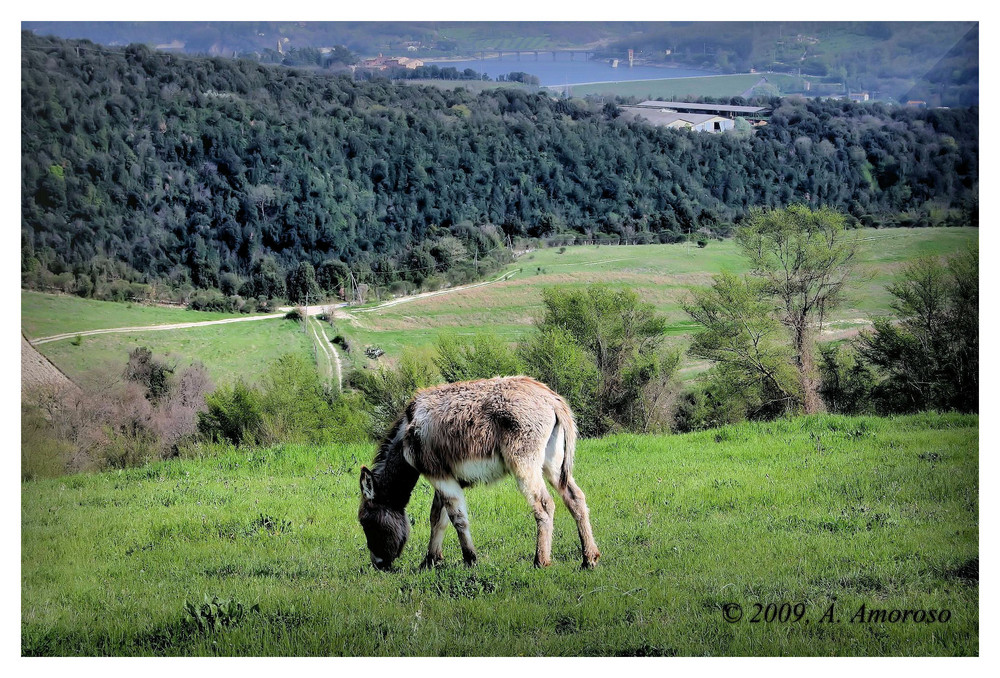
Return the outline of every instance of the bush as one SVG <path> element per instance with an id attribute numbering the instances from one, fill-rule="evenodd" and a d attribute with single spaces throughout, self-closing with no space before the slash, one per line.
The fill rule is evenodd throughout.
<path id="1" fill-rule="evenodd" d="M 555 326 L 543 329 L 519 346 L 518 352 L 528 374 L 547 385 L 565 398 L 574 412 L 581 434 L 585 436 L 599 435 L 601 428 L 596 416 L 596 396 L 600 382 L 600 375 L 592 357 L 578 344 L 567 330 Z"/>
<path id="2" fill-rule="evenodd" d="M 160 372 L 143 373 L 141 367 L 159 364 L 147 351 L 134 351 L 127 374 L 98 374 L 93 384 L 84 388 L 38 389 L 26 393 L 22 401 L 22 473 L 34 476 L 63 472 L 108 468 L 123 468 L 177 455 L 180 446 L 193 437 L 197 427 L 195 413 L 204 406 L 204 393 L 210 387 L 207 374 L 202 366 L 196 365 L 184 370 L 177 379 L 165 379 L 151 394 L 149 375 Z"/>
<path id="3" fill-rule="evenodd" d="M 522 374 L 523 366 L 515 351 L 505 342 L 490 334 L 478 334 L 469 339 L 459 339 L 455 334 L 443 334 L 439 336 L 433 361 L 445 381 L 450 383 L 460 381 Z"/>
<path id="4" fill-rule="evenodd" d="M 129 352 L 129 358 L 123 374 L 126 381 L 137 383 L 146 389 L 146 396 L 148 400 L 154 403 L 169 392 L 171 386 L 170 377 L 174 371 L 174 367 L 168 367 L 164 362 L 154 359 L 151 350 L 145 347 L 138 347 Z"/>
<path id="5" fill-rule="evenodd" d="M 853 348 L 830 344 L 820 347 L 821 361 L 819 366 L 822 382 L 820 389 L 820 394 L 828 410 L 832 412 L 844 414 L 861 414 L 874 412 L 873 391 L 876 384 L 876 378 L 870 367 L 861 359 Z"/>
<path id="6" fill-rule="evenodd" d="M 541 333 L 561 331 L 529 343 L 523 356 L 531 374 L 542 380 L 557 379 L 564 390 L 577 391 L 575 407 L 581 407 L 581 429 L 588 435 L 601 435 L 615 430 L 646 431 L 665 423 L 672 376 L 679 362 L 679 355 L 662 349 L 666 321 L 650 304 L 642 302 L 632 289 L 593 285 L 582 290 L 558 287 L 544 289 L 542 295 L 545 312 L 537 326 Z M 561 373 L 568 369 L 578 378 L 592 382 L 591 370 L 582 367 L 585 358 L 596 369 L 597 380 L 592 401 L 587 402 L 571 379 Z M 570 351 L 567 342 L 575 343 L 579 350 Z M 557 351 L 560 357 L 546 355 L 546 351 Z"/>
<path id="7" fill-rule="evenodd" d="M 328 432 L 333 423 L 330 417 L 331 403 L 327 400 L 321 380 L 314 366 L 299 355 L 289 354 L 280 358 L 270 366 L 261 379 L 260 385 L 261 397 L 260 401 L 267 442 L 324 442 L 329 439 Z"/>
<path id="8" fill-rule="evenodd" d="M 908 264 L 888 290 L 895 298 L 893 307 L 897 314 L 896 322 L 887 317 L 874 318 L 874 332 L 862 332 L 853 345 L 859 357 L 878 377 L 871 396 L 876 410 L 880 414 L 913 412 L 928 409 L 974 412 L 978 410 L 979 323 L 979 280 L 978 247 L 974 245 L 945 263 L 935 258 L 924 258 Z"/>
<path id="9" fill-rule="evenodd" d="M 42 408 L 37 403 L 38 396 L 34 394 L 23 397 L 21 407 L 21 476 L 22 480 L 59 476 L 69 471 L 71 467 L 74 447 L 69 441 L 58 436 L 46 418 Z"/>
<path id="10" fill-rule="evenodd" d="M 440 380 L 432 362 L 412 352 L 404 352 L 397 365 L 393 367 L 382 365 L 376 370 L 360 370 L 352 373 L 351 384 L 362 393 L 368 405 L 367 409 L 371 414 L 370 433 L 375 440 L 383 437 L 418 389 L 436 384 Z"/>
<path id="11" fill-rule="evenodd" d="M 227 441 L 235 445 L 252 444 L 262 438 L 264 419 L 261 393 L 239 379 L 235 384 L 218 388 L 206 398 L 207 410 L 198 414 L 198 432 L 212 440 Z"/>

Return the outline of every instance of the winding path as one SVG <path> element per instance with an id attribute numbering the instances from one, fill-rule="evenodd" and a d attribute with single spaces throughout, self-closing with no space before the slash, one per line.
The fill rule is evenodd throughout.
<path id="1" fill-rule="evenodd" d="M 31 345 L 38 345 L 54 341 L 71 338 L 78 336 L 86 336 L 102 334 L 183 329 L 212 325 L 254 321 L 275 318 L 284 317 L 285 313 L 270 314 L 208 321 L 142 326 L 98 329 L 65 333 L 31 340 Z"/>
<path id="2" fill-rule="evenodd" d="M 319 349 L 326 359 L 331 377 L 335 375 L 339 391 L 343 391 L 342 376 L 342 367 L 338 352 L 328 338 L 321 322 L 310 317 L 308 321 L 312 330 L 312 334 Z"/>
<path id="3" fill-rule="evenodd" d="M 32 346 L 80 336 L 87 336 L 103 334 L 184 329 L 214 325 L 265 320 L 283 317 L 295 307 L 279 307 L 277 313 L 258 315 L 217 320 L 156 325 L 96 329 L 64 333 L 30 340 Z M 511 271 L 493 280 L 396 298 L 371 307 L 360 309 L 353 309 L 353 313 L 366 313 L 427 297 L 456 292 L 504 281 L 516 272 Z M 315 316 L 325 312 L 332 307 L 337 317 L 351 319 L 351 314 L 342 310 L 348 304 L 342 303 L 326 304 L 305 307 L 307 316 Z M 330 349 L 337 355 L 335 348 L 330 344 Z M 336 361 L 339 375 L 339 356 Z"/>

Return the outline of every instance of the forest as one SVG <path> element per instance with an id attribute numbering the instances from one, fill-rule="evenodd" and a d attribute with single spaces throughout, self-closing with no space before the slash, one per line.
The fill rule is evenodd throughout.
<path id="1" fill-rule="evenodd" d="M 766 125 L 717 135 L 662 129 L 620 118 L 615 102 L 564 98 L 503 88 L 474 93 L 272 66 L 251 61 L 162 54 L 139 44 L 120 49 L 23 33 L 22 40 L 22 275 L 26 286 L 57 287 L 85 296 L 192 293 L 196 289 L 217 290 L 231 299 L 295 298 L 302 292 L 336 293 L 350 276 L 375 287 L 403 281 L 415 287 L 471 279 L 501 264 L 511 240 L 568 233 L 673 242 L 700 230 L 706 235 L 726 236 L 754 207 L 780 207 L 797 203 L 843 211 L 851 225 L 975 225 L 978 221 L 978 108 L 918 109 L 814 99 L 771 99 L 748 102 L 774 109 Z"/>

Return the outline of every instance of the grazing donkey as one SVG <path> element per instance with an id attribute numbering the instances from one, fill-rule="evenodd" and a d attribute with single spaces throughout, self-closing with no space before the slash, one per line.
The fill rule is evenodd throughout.
<path id="1" fill-rule="evenodd" d="M 475 564 L 476 553 L 471 539 L 463 488 L 479 483 L 491 483 L 512 472 L 533 510 L 537 524 L 536 566 L 550 566 L 554 503 L 545 486 L 545 479 L 556 488 L 576 521 L 583 551 L 583 568 L 594 568 L 600 554 L 592 533 L 585 496 L 572 477 L 576 432 L 574 418 L 565 400 L 543 384 L 527 377 L 517 376 L 454 383 L 422 390 L 412 399 L 379 448 L 371 469 L 362 466 L 360 480 L 362 495 L 358 518 L 365 532 L 373 566 L 387 570 L 399 556 L 410 533 L 405 508 L 420 474 L 424 475 L 435 489 L 430 515 L 431 535 L 427 555 L 421 567 L 432 567 L 443 561 L 442 542 L 449 521 L 456 527 L 466 565 Z"/>

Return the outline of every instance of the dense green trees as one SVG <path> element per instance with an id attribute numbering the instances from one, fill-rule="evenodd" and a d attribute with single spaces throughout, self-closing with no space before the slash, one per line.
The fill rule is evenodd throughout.
<path id="1" fill-rule="evenodd" d="M 978 248 L 974 246 L 945 262 L 933 257 L 918 260 L 906 266 L 889 289 L 894 298 L 895 317 L 884 316 L 873 318 L 874 330 L 862 332 L 848 347 L 829 347 L 823 354 L 823 396 L 836 411 L 849 413 L 870 412 L 880 413 L 911 412 L 930 409 L 977 412 L 979 403 L 979 273 Z"/>
<path id="2" fill-rule="evenodd" d="M 135 45 L 121 50 L 24 34 L 22 39 L 22 270 L 26 282 L 104 296 L 154 293 L 128 285 L 157 285 L 155 292 L 226 286 L 245 300 L 287 295 L 288 274 L 305 261 L 313 267 L 321 291 L 340 287 L 348 267 L 360 283 L 379 289 L 398 279 L 413 283 L 467 280 L 499 266 L 508 237 L 553 235 L 561 231 L 669 241 L 702 227 L 723 234 L 753 206 L 776 207 L 798 202 L 844 210 L 852 223 L 925 225 L 974 222 L 977 212 L 977 110 L 904 110 L 826 101 L 774 100 L 771 122 L 751 136 L 694 134 L 615 119 L 600 104 L 500 88 L 476 94 L 298 71 L 237 60 L 176 57 Z"/>

